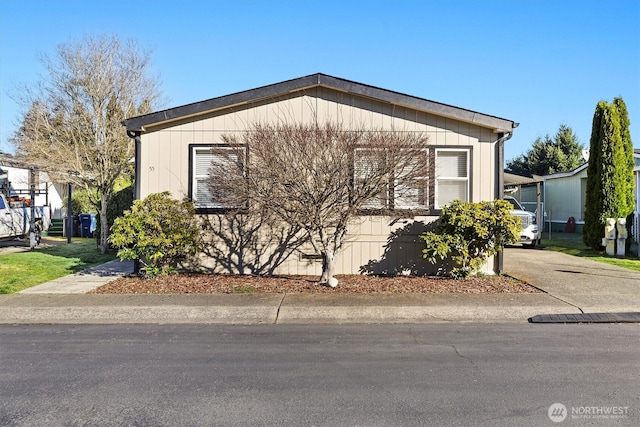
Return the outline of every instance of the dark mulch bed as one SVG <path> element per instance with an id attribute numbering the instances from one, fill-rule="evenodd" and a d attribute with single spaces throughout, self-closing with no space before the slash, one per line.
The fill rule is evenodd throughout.
<path id="1" fill-rule="evenodd" d="M 218 293 L 222 294 L 239 293 L 308 293 L 349 294 L 394 293 L 433 293 L 442 294 L 453 293 L 476 294 L 517 293 L 540 293 L 537 289 L 507 276 L 495 276 L 475 277 L 464 280 L 430 276 L 426 277 L 402 276 L 388 277 L 361 275 L 338 275 L 339 284 L 335 289 L 317 284 L 318 277 L 310 276 L 262 276 L 206 274 L 174 274 L 152 278 L 132 276 L 117 279 L 93 291 L 98 294 L 189 294 Z"/>

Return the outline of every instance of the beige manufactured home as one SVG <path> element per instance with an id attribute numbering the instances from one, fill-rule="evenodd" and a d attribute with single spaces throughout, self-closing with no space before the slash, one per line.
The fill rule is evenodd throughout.
<path id="1" fill-rule="evenodd" d="M 134 138 L 136 146 L 136 175 L 135 192 L 138 199 L 153 193 L 169 191 L 177 198 L 190 197 L 202 215 L 221 215 L 220 208 L 206 187 L 208 166 L 213 160 L 211 146 L 222 145 L 222 135 L 243 133 L 254 122 L 284 121 L 300 123 L 338 121 L 344 126 L 354 125 L 408 132 L 422 132 L 428 134 L 428 149 L 434 161 L 419 209 L 423 215 L 398 218 L 394 215 L 363 215 L 350 226 L 347 242 L 338 259 L 337 274 L 377 273 L 398 274 L 421 274 L 433 272 L 434 268 L 422 259 L 419 236 L 438 215 L 441 207 L 455 199 L 474 201 L 493 200 L 501 197 L 503 189 L 503 143 L 510 138 L 517 123 L 489 115 L 322 74 L 316 74 L 128 119 L 125 123 L 129 136 Z M 258 268 L 276 248 L 272 242 L 256 242 L 263 250 L 244 251 L 226 239 L 218 239 L 215 248 L 203 257 L 203 261 L 215 271 L 252 273 L 265 271 Z M 303 245 L 280 260 L 268 271 L 282 274 L 321 274 L 321 262 Z M 487 265 L 487 271 L 499 270 L 500 259 Z M 230 234 L 234 234 L 237 223 L 227 222 Z"/>

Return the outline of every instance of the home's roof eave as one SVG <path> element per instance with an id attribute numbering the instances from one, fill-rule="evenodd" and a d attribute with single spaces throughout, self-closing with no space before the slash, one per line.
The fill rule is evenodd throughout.
<path id="1" fill-rule="evenodd" d="M 554 179 L 567 177 L 575 175 L 579 173 L 588 167 L 588 162 L 585 162 L 584 164 L 575 169 L 571 171 L 565 172 L 561 172 L 553 174 L 546 175 L 541 178 L 546 179 L 544 180 L 550 179 Z M 634 149 L 633 158 L 640 159 L 640 149 Z M 638 170 L 639 166 L 634 167 L 634 171 Z"/>
<path id="2" fill-rule="evenodd" d="M 231 94 L 131 118 L 124 121 L 127 130 L 144 132 L 148 128 L 213 112 L 217 110 L 234 107 L 320 86 L 373 99 L 462 121 L 491 129 L 497 133 L 510 133 L 518 124 L 513 121 L 421 98 L 318 73 L 270 85 Z"/>
<path id="3" fill-rule="evenodd" d="M 562 172 L 543 176 L 543 180 L 562 178 L 576 175 L 588 167 L 588 162 L 585 163 L 572 171 L 566 172 Z"/>

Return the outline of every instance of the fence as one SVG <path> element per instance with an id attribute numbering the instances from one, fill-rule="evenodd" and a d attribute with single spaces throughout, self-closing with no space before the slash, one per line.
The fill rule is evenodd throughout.
<path id="1" fill-rule="evenodd" d="M 638 250 L 640 253 L 640 212 L 635 211 L 633 214 L 633 220 L 631 230 L 633 240 L 637 243 L 638 243 Z"/>

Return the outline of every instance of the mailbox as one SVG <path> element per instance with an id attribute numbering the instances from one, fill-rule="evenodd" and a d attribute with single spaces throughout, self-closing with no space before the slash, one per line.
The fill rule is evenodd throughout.
<path id="1" fill-rule="evenodd" d="M 615 240 L 616 236 L 616 225 L 615 227 L 616 222 L 615 219 L 611 218 L 607 218 L 605 225 L 605 239 Z"/>
<path id="2" fill-rule="evenodd" d="M 624 218 L 619 218 L 617 221 L 616 225 L 617 231 L 617 235 L 618 239 L 624 239 L 628 238 L 627 233 L 626 223 L 626 219 Z"/>
<path id="3" fill-rule="evenodd" d="M 611 256 L 615 255 L 616 228 L 616 222 L 614 218 L 607 218 L 605 224 L 605 235 L 602 241 L 603 246 L 605 247 L 605 251 L 607 255 Z"/>

